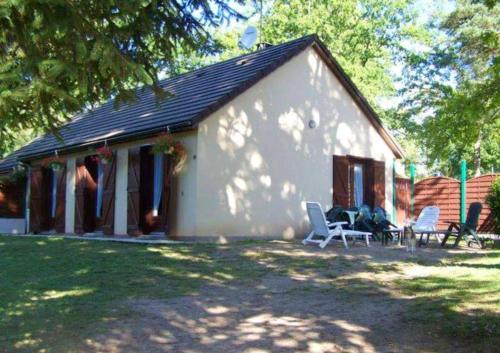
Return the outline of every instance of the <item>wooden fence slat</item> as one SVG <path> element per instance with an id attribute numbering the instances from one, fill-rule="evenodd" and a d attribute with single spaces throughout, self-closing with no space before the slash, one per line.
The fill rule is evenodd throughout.
<path id="1" fill-rule="evenodd" d="M 421 210 L 426 206 L 435 205 L 440 208 L 440 215 L 438 227 L 441 229 L 448 227 L 446 221 L 453 221 L 458 222 L 460 219 L 460 182 L 455 179 L 444 177 L 432 177 L 421 180 L 415 184 L 415 217 L 417 217 Z M 490 209 L 485 200 L 489 192 L 493 182 L 500 174 L 489 174 L 470 179 L 466 182 L 467 200 L 466 206 L 467 210 L 471 202 L 481 202 L 483 205 L 478 228 L 479 232 L 493 232 L 495 231 Z"/>

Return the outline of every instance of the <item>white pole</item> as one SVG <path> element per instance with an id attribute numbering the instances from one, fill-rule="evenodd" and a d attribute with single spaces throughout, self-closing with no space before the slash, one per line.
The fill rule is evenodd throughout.
<path id="1" fill-rule="evenodd" d="M 31 183 L 31 168 L 32 167 L 28 166 L 27 171 L 26 189 L 25 206 L 25 226 L 26 224 L 25 234 L 28 234 L 30 229 L 30 203 Z"/>

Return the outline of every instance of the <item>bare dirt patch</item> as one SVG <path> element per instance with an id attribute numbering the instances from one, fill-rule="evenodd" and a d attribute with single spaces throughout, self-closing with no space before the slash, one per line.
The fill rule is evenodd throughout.
<path id="1" fill-rule="evenodd" d="M 236 279 L 220 285 L 211 283 L 201 287 L 196 294 L 167 300 L 142 299 L 116 304 L 125 307 L 131 314 L 123 320 L 110 322 L 99 327 L 96 334 L 88 339 L 85 351 L 122 353 L 135 352 L 174 352 L 201 353 L 218 352 L 227 353 L 238 352 L 253 353 L 278 352 L 469 352 L 468 348 L 437 334 L 432 326 L 413 324 L 406 316 L 413 298 L 399 291 L 393 282 L 397 280 L 411 280 L 420 264 L 432 264 L 470 250 L 451 251 L 435 248 L 421 249 L 413 256 L 405 252 L 403 248 L 357 247 L 347 250 L 333 246 L 323 250 L 294 243 L 273 242 L 253 244 L 231 245 L 220 249 L 219 259 L 229 266 L 236 263 L 240 266 L 255 266 L 258 276 Z"/>

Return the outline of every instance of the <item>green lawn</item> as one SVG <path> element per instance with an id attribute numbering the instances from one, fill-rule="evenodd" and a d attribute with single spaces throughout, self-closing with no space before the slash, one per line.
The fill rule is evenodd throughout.
<path id="1" fill-rule="evenodd" d="M 438 264 L 424 267 L 421 274 L 410 280 L 401 280 L 395 281 L 405 294 L 416 296 L 408 315 L 410 319 L 418 321 L 426 325 L 440 327 L 443 334 L 455 335 L 466 341 L 480 344 L 494 338 L 497 342 L 497 348 L 500 343 L 498 332 L 500 332 L 500 251 L 491 251 L 481 256 L 467 255 L 462 255 L 445 260 Z"/>
<path id="2" fill-rule="evenodd" d="M 149 247 L 144 245 L 70 240 L 59 238 L 47 238 L 29 239 L 1 237 L 0 244 L 0 348 L 12 353 L 14 347 L 21 351 L 30 352 L 35 349 L 62 346 L 62 342 L 81 337 L 96 324 L 110 317 L 116 320 L 128 314 L 126 309 L 120 310 L 120 301 L 137 298 L 168 298 L 191 293 L 203 284 L 226 282 L 230 280 L 255 276 L 256 272 L 241 262 L 233 261 L 229 264 L 216 260 L 217 246 L 212 244 L 186 245 L 177 245 L 165 247 Z"/>
<path id="3" fill-rule="evenodd" d="M 486 253 L 448 256 L 437 260 L 417 257 L 378 259 L 367 248 L 361 257 L 353 257 L 354 252 L 339 250 L 332 257 L 318 256 L 327 252 L 301 253 L 303 246 L 290 244 L 297 251 L 264 251 L 258 247 L 265 243 L 270 249 L 279 248 L 283 245 L 260 242 L 242 242 L 230 245 L 190 244 L 156 247 L 143 245 L 71 240 L 59 238 L 38 238 L 0 237 L 0 352 L 71 352 L 73 343 L 76 347 L 102 325 L 111 320 L 123 320 L 132 314 L 125 304 L 130 300 L 142 298 L 166 299 L 194 293 L 207 284 L 238 285 L 252 288 L 259 279 L 271 273 L 281 276 L 307 275 L 311 279 L 322 279 L 321 291 L 335 291 L 353 300 L 367 293 L 374 296 L 390 294 L 390 298 L 408 297 L 407 320 L 423 327 L 428 326 L 439 335 L 460 340 L 473 348 L 486 351 L 493 344 L 500 344 L 498 333 L 500 329 L 500 250 L 490 250 Z M 394 253 L 400 255 L 400 251 L 382 249 L 390 254 Z M 300 287 L 306 293 L 308 288 Z"/>

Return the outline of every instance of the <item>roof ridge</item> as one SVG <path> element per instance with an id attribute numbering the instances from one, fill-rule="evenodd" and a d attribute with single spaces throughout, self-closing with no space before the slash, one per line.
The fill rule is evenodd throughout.
<path id="1" fill-rule="evenodd" d="M 273 44 L 268 47 L 239 55 L 235 57 L 230 58 L 200 67 L 187 72 L 181 73 L 177 75 L 160 80 L 160 85 L 167 81 L 176 79 L 191 74 L 210 68 L 231 62 L 240 60 L 247 56 L 253 55 L 259 53 L 267 51 L 276 50 L 277 48 L 293 44 L 297 42 L 303 41 L 307 39 L 311 39 L 318 40 L 317 34 L 313 33 L 285 42 L 277 44 Z"/>

